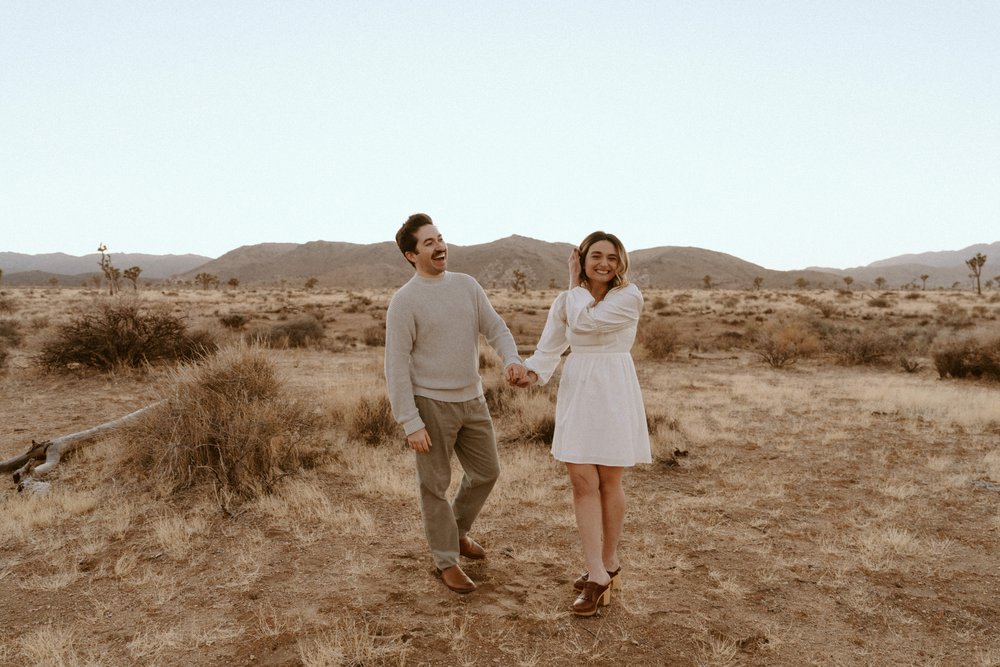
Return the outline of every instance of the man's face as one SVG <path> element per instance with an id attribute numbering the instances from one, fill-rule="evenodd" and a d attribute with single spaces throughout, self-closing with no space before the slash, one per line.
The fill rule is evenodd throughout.
<path id="1" fill-rule="evenodd" d="M 415 233 L 416 241 L 416 251 L 406 253 L 406 258 L 414 263 L 418 275 L 425 277 L 435 277 L 442 274 L 446 270 L 447 254 L 447 247 L 442 236 L 434 224 L 421 226 Z"/>

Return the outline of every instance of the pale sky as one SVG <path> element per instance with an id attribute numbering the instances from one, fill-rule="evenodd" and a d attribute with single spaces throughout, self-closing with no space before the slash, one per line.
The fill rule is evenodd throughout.
<path id="1" fill-rule="evenodd" d="M 0 9 L 0 252 L 91 254 L 102 241 L 115 252 L 222 254 L 245 244 L 320 240 L 368 243 L 390 240 L 406 216 L 419 210 L 432 215 L 448 242 L 461 245 L 484 243 L 514 234 L 575 244 L 596 228 L 618 234 L 630 250 L 675 244 L 725 252 L 768 268 L 851 267 L 904 253 L 954 249 L 1000 240 L 1000 1 L 635 1 L 575 2 L 469 1 L 89 1 L 3 0 Z"/>

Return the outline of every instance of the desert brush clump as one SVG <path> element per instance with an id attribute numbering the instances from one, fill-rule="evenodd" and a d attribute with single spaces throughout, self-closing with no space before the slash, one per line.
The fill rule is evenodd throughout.
<path id="1" fill-rule="evenodd" d="M 679 345 L 680 338 L 676 327 L 671 323 L 658 319 L 645 321 L 641 324 L 638 334 L 639 342 L 648 352 L 651 359 L 667 359 L 675 353 Z"/>
<path id="2" fill-rule="evenodd" d="M 20 323 L 14 319 L 5 318 L 0 320 L 0 346 L 13 347 L 19 346 L 23 341 L 23 335 L 20 329 Z"/>
<path id="3" fill-rule="evenodd" d="M 882 328 L 871 328 L 863 330 L 844 329 L 828 342 L 831 349 L 835 354 L 839 362 L 844 365 L 878 365 L 896 360 L 904 350 L 904 343 L 900 335 L 890 330 Z"/>
<path id="4" fill-rule="evenodd" d="M 15 301 L 6 294 L 0 292 L 0 313 L 14 313 L 17 309 Z"/>
<path id="5" fill-rule="evenodd" d="M 369 347 L 385 347 L 385 325 L 371 325 L 364 330 L 362 337 L 364 344 Z"/>
<path id="6" fill-rule="evenodd" d="M 152 478 L 159 490 L 168 494 L 195 486 L 201 480 L 209 481 L 221 497 L 253 498 L 269 491 L 278 479 L 304 465 L 309 465 L 322 453 L 318 441 L 319 420 L 307 407 L 288 396 L 265 349 L 239 344 L 225 348 L 195 364 L 187 364 L 175 370 L 170 385 L 157 405 L 125 430 L 126 449 L 122 464 L 141 477 Z"/>
<path id="7" fill-rule="evenodd" d="M 219 317 L 219 322 L 225 327 L 231 330 L 237 331 L 242 329 L 249 321 L 249 318 L 239 313 L 230 313 Z"/>
<path id="8" fill-rule="evenodd" d="M 393 418 L 389 399 L 381 393 L 374 396 L 368 395 L 361 395 L 342 418 L 349 439 L 360 441 L 371 446 L 377 446 L 394 440 L 398 441 L 402 431 L 400 427 Z"/>
<path id="9" fill-rule="evenodd" d="M 936 346 L 931 353 L 935 368 L 941 377 L 964 378 L 968 377 L 1000 380 L 1000 337 L 985 341 L 969 338 L 946 341 Z"/>
<path id="10" fill-rule="evenodd" d="M 273 348 L 302 348 L 322 341 L 325 335 L 322 322 L 313 315 L 304 315 L 287 321 L 278 323 L 267 329 L 259 329 L 250 333 L 248 337 L 250 341 Z"/>
<path id="11" fill-rule="evenodd" d="M 814 355 L 822 349 L 819 339 L 805 323 L 797 321 L 788 321 L 770 325 L 756 330 L 751 336 L 753 351 L 774 369 L 792 365 L 802 358 Z"/>
<path id="12" fill-rule="evenodd" d="M 44 343 L 36 360 L 47 369 L 61 369 L 73 364 L 105 370 L 121 366 L 134 367 L 161 361 L 191 360 L 214 350 L 216 345 L 213 339 L 205 332 L 191 332 L 180 318 L 163 310 L 145 308 L 137 298 L 121 297 L 95 301 L 93 309 L 59 326 L 53 338 Z"/>

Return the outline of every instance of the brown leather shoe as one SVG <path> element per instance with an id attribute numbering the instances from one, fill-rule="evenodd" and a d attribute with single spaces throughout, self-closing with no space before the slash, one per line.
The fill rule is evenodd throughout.
<path id="1" fill-rule="evenodd" d="M 444 585 L 454 592 L 461 594 L 471 593 L 476 590 L 476 585 L 464 572 L 457 564 L 443 570 L 437 569 L 436 571 Z"/>
<path id="2" fill-rule="evenodd" d="M 587 617 L 595 615 L 599 606 L 606 606 L 610 604 L 611 596 L 611 583 L 602 586 L 588 580 L 584 585 L 584 589 L 576 599 L 572 606 L 572 610 L 575 615 L 580 616 Z"/>
<path id="3" fill-rule="evenodd" d="M 467 558 L 475 560 L 480 560 L 486 558 L 486 553 L 483 547 L 475 541 L 467 536 L 459 539 L 460 555 Z"/>
<path id="4" fill-rule="evenodd" d="M 620 565 L 614 572 L 608 570 L 608 574 L 611 579 L 609 587 L 613 589 L 620 586 L 619 578 L 621 571 Z M 575 590 L 582 591 L 586 582 L 589 580 L 589 572 L 584 572 L 574 582 L 573 586 Z"/>

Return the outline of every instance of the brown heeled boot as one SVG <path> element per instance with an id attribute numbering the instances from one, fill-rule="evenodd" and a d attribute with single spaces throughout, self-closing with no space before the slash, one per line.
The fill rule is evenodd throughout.
<path id="1" fill-rule="evenodd" d="M 599 606 L 606 606 L 610 604 L 611 598 L 611 582 L 603 586 L 587 580 L 582 591 L 572 605 L 572 610 L 575 615 L 585 617 L 593 616 L 597 611 Z"/>
<path id="2" fill-rule="evenodd" d="M 584 572 L 574 581 L 573 588 L 578 591 L 582 591 L 586 582 L 589 580 L 589 572 Z M 620 566 L 614 571 L 608 571 L 608 574 L 611 579 L 610 588 L 614 589 L 620 586 L 619 577 L 622 569 Z"/>

